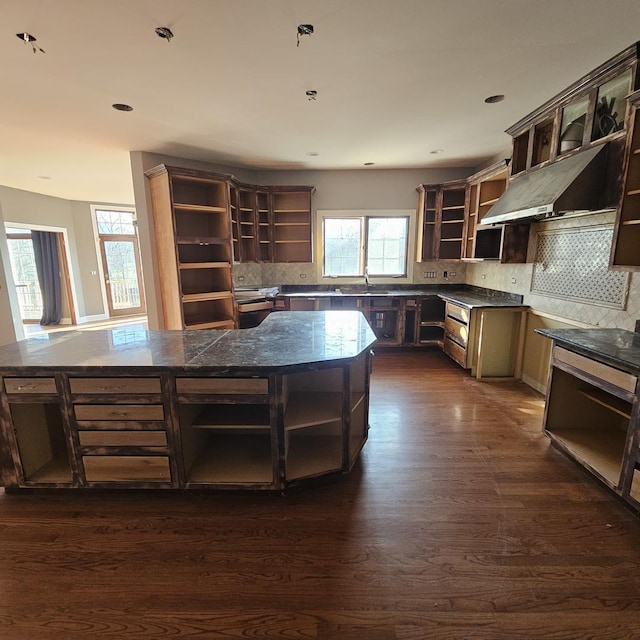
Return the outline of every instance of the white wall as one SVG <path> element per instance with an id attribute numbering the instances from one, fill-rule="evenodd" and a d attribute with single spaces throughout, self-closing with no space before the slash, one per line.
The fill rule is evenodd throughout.
<path id="1" fill-rule="evenodd" d="M 99 248 L 92 230 L 90 202 L 72 201 L 15 189 L 0 185 L 0 205 L 4 223 L 60 228 L 65 230 L 69 243 L 69 257 L 71 276 L 76 298 L 78 321 L 106 317 L 108 313 L 103 302 L 98 273 Z M 103 206 L 132 206 L 131 204 L 93 203 Z M 7 262 L 8 275 L 3 268 L 1 276 L 10 278 L 10 266 Z"/>

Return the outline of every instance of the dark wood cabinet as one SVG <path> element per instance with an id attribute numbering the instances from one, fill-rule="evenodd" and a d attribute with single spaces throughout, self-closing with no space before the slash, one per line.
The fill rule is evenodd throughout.
<path id="1" fill-rule="evenodd" d="M 418 251 L 417 261 L 455 260 L 462 258 L 465 250 L 465 215 L 467 203 L 467 181 L 459 181 L 437 185 L 419 185 L 417 189 L 419 194 Z"/>

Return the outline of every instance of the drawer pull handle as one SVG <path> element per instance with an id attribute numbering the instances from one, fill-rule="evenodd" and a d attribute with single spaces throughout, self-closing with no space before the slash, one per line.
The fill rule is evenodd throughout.
<path id="1" fill-rule="evenodd" d="M 127 418 L 130 415 L 129 412 L 124 411 L 120 412 L 116 411 L 112 411 L 107 414 L 111 417 Z"/>

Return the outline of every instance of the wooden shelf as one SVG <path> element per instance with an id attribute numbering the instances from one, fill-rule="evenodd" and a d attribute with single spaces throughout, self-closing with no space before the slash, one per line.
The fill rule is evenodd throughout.
<path id="1" fill-rule="evenodd" d="M 362 403 L 366 397 L 364 393 L 351 393 L 351 412 L 355 411 Z"/>
<path id="2" fill-rule="evenodd" d="M 275 244 L 307 244 L 310 242 L 307 240 L 300 239 L 302 240 L 275 240 Z"/>
<path id="3" fill-rule="evenodd" d="M 63 455 L 58 457 L 50 460 L 36 471 L 29 475 L 26 479 L 27 481 L 40 484 L 51 483 L 72 482 L 72 475 L 69 462 Z"/>
<path id="4" fill-rule="evenodd" d="M 627 192 L 626 196 L 631 196 L 640 195 L 640 189 L 636 189 L 628 191 Z"/>
<path id="5" fill-rule="evenodd" d="M 270 435 L 264 434 L 224 434 L 218 435 L 211 433 L 208 438 L 201 453 L 187 472 L 187 482 L 192 483 L 210 484 L 214 483 L 227 484 L 244 484 L 248 483 L 271 484 L 273 480 L 273 475 L 270 444 Z"/>
<path id="6" fill-rule="evenodd" d="M 200 321 L 196 320 L 189 323 L 185 323 L 186 328 L 190 330 L 213 329 L 233 329 L 235 325 L 234 320 L 230 318 L 225 319 L 206 321 Z"/>
<path id="7" fill-rule="evenodd" d="M 218 213 L 227 214 L 227 207 L 194 204 L 178 203 L 173 203 L 174 210 L 186 211 L 190 212 L 211 213 Z"/>
<path id="8" fill-rule="evenodd" d="M 216 404 L 207 406 L 195 420 L 192 424 L 192 428 L 217 430 L 251 429 L 270 430 L 269 405 L 235 404 Z"/>
<path id="9" fill-rule="evenodd" d="M 315 392 L 294 392 L 290 395 L 284 418 L 285 430 L 297 429 L 342 420 L 342 392 Z"/>
<path id="10" fill-rule="evenodd" d="M 277 227 L 286 226 L 305 226 L 307 227 L 311 225 L 307 222 L 277 222 L 273 225 Z"/>
<path id="11" fill-rule="evenodd" d="M 495 204 L 498 200 L 500 198 L 494 198 L 479 203 L 481 207 L 488 206 Z"/>
<path id="12" fill-rule="evenodd" d="M 302 436 L 298 437 L 292 437 L 286 461 L 286 479 L 295 479 L 322 474 L 332 470 L 339 470 L 342 466 L 342 436 Z"/>
<path id="13" fill-rule="evenodd" d="M 611 411 L 630 420 L 631 418 L 631 405 L 627 402 L 598 389 L 594 388 L 590 388 L 589 390 L 578 390 L 581 395 L 598 404 L 605 407 Z"/>
<path id="14" fill-rule="evenodd" d="M 307 214 L 309 210 L 303 209 L 274 209 L 274 214 Z"/>
<path id="15" fill-rule="evenodd" d="M 212 292 L 191 293 L 182 295 L 182 302 L 194 302 L 216 300 L 220 300 L 225 299 L 232 298 L 232 291 L 216 291 Z"/>
<path id="16" fill-rule="evenodd" d="M 193 263 L 180 263 L 179 266 L 180 269 L 196 269 L 219 268 L 230 268 L 231 266 L 229 262 L 195 262 Z"/>
<path id="17" fill-rule="evenodd" d="M 625 226 L 637 225 L 640 224 L 640 219 L 636 220 L 632 220 L 622 221 L 622 225 Z"/>
<path id="18" fill-rule="evenodd" d="M 603 429 L 554 429 L 549 431 L 550 435 L 578 459 L 609 482 L 612 487 L 617 487 L 619 480 L 624 452 L 625 438 L 626 433 Z"/>
<path id="19" fill-rule="evenodd" d="M 227 244 L 228 240 L 227 238 L 215 237 L 200 237 L 180 236 L 176 238 L 176 244 L 193 245 L 220 245 Z"/>

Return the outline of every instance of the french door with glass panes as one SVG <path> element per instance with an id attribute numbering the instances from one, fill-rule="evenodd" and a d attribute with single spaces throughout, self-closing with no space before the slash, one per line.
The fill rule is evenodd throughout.
<path id="1" fill-rule="evenodd" d="M 135 223 L 135 213 L 131 211 L 117 211 L 96 209 L 95 211 L 109 311 L 109 316 L 130 315 L 146 312 L 138 242 Z"/>

